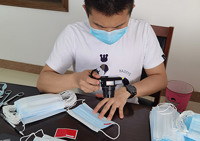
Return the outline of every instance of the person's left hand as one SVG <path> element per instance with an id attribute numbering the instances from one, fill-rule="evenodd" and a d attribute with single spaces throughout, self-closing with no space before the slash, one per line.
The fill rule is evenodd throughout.
<path id="1" fill-rule="evenodd" d="M 105 105 L 100 114 L 99 115 L 99 119 L 102 119 L 108 110 L 111 108 L 110 112 L 107 118 L 109 120 L 111 120 L 117 108 L 119 109 L 119 117 L 122 119 L 124 117 L 123 110 L 125 103 L 126 105 L 127 100 L 130 95 L 129 91 L 128 93 L 125 87 L 123 87 L 119 88 L 119 89 L 115 91 L 115 94 L 113 98 L 105 98 L 101 101 L 98 104 L 93 111 L 93 113 L 97 113 L 102 106 Z"/>

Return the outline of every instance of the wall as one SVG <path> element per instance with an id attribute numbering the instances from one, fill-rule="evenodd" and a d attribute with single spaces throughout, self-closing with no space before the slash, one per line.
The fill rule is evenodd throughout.
<path id="1" fill-rule="evenodd" d="M 5 6 L 0 5 L 0 59 L 3 59 L 21 62 L 39 65 L 44 65 L 53 47 L 53 45 L 58 35 L 67 24 L 77 21 L 85 20 L 87 17 L 82 7 L 83 0 L 69 0 L 69 13 L 43 10 L 15 7 Z M 136 6 L 133 11 L 132 16 L 133 17 L 146 20 L 151 24 L 167 26 L 173 26 L 175 27 L 168 63 L 167 68 L 168 80 L 181 80 L 189 83 L 193 85 L 195 91 L 200 91 L 200 63 L 199 59 L 200 49 L 199 35 L 200 31 L 200 10 L 197 5 L 200 5 L 200 0 L 136 0 L 135 2 Z"/>
<path id="2" fill-rule="evenodd" d="M 44 64 L 50 53 L 53 47 L 55 41 L 57 37 L 67 24 L 72 23 L 79 20 L 84 20 L 88 17 L 86 17 L 82 8 L 82 1 L 78 0 L 70 0 L 69 3 L 70 6 L 69 9 L 70 12 L 60 12 L 44 10 L 25 8 L 5 6 L 0 6 L 0 46 L 3 51 L 4 52 L 0 51 L 0 59 L 4 59 L 40 65 L 44 65 Z"/>
<path id="3" fill-rule="evenodd" d="M 175 27 L 169 57 L 167 68 L 168 80 L 181 80 L 189 83 L 193 85 L 195 91 L 200 91 L 200 45 L 199 37 L 200 31 L 200 10 L 198 6 L 200 5 L 200 1 L 198 0 L 158 0 L 137 0 L 135 9 L 132 14 L 137 18 L 145 19 L 152 24 L 159 25 L 168 26 L 170 25 Z"/>

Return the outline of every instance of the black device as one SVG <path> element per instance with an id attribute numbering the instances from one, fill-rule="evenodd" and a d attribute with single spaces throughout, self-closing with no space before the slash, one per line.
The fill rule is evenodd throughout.
<path id="1" fill-rule="evenodd" d="M 99 70 L 96 69 L 92 70 L 92 71 L 90 75 L 90 77 L 95 79 L 100 80 L 100 84 L 102 88 L 103 92 L 104 99 L 105 98 L 109 98 L 114 97 L 114 93 L 116 85 L 116 81 L 117 81 L 121 80 L 122 82 L 122 78 L 120 77 L 116 77 L 102 76 L 98 79 L 93 77 L 92 74 L 95 72 L 99 73 L 98 72 L 98 71 Z"/>
<path id="2" fill-rule="evenodd" d="M 128 97 L 130 98 L 134 97 L 137 93 L 137 92 L 136 88 L 132 85 L 131 84 L 127 84 L 126 86 L 125 84 L 126 89 L 131 95 Z"/>
<path id="3" fill-rule="evenodd" d="M 93 77 L 92 74 L 95 72 L 99 73 L 98 72 L 98 71 L 99 70 L 96 69 L 92 70 L 92 71 L 90 75 L 90 77 L 101 81 L 100 84 L 102 88 L 103 92 L 104 99 L 105 98 L 109 98 L 114 97 L 114 93 L 116 85 L 117 85 L 116 82 L 117 81 L 121 80 L 123 84 L 126 88 L 127 91 L 131 94 L 129 98 L 130 98 L 134 97 L 137 93 L 137 91 L 135 87 L 133 85 L 129 84 L 129 83 L 128 79 L 119 77 L 112 77 L 106 76 L 102 76 L 98 79 Z"/>
<path id="4" fill-rule="evenodd" d="M 120 77 L 113 77 L 103 76 L 98 80 L 101 80 L 101 85 L 103 92 L 104 99 L 105 98 L 109 98 L 114 97 L 114 93 L 116 85 L 116 82 L 114 81 L 121 80 L 123 79 Z"/>

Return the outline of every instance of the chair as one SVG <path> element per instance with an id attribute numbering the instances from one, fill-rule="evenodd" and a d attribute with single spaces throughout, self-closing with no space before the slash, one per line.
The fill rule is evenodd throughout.
<path id="1" fill-rule="evenodd" d="M 152 27 L 155 33 L 156 34 L 161 47 L 165 55 L 166 59 L 164 62 L 165 68 L 167 65 L 168 55 L 169 53 L 172 37 L 173 32 L 174 28 L 175 27 L 168 27 L 158 26 L 152 25 Z M 161 91 L 160 91 L 158 92 L 157 92 L 153 94 L 152 94 L 148 96 L 154 97 L 154 101 L 151 101 L 147 99 L 139 97 L 138 100 L 139 104 L 151 106 L 155 106 L 159 103 L 161 94 Z M 145 74 L 144 68 L 142 72 L 141 80 L 145 78 L 146 76 L 147 78 L 146 72 Z"/>

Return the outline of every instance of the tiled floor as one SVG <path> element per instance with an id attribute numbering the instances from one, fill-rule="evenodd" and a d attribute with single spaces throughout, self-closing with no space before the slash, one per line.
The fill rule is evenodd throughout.
<path id="1" fill-rule="evenodd" d="M 191 101 L 189 101 L 187 106 L 186 110 L 192 110 L 193 112 L 200 113 L 200 103 Z M 160 103 L 166 102 L 165 101 L 165 97 L 163 96 L 161 96 Z M 153 98 L 148 96 L 145 98 L 152 100 L 153 100 Z"/>
<path id="2" fill-rule="evenodd" d="M 19 84 L 30 86 L 36 86 L 37 80 L 39 76 L 38 74 L 35 74 L 23 72 L 13 70 L 3 69 L 5 68 L 0 68 L 0 82 L 6 82 L 10 83 Z M 200 113 L 200 103 L 195 102 L 191 101 L 189 101 L 188 105 L 186 110 L 192 110 L 193 112 Z M 165 97 L 162 96 L 160 102 L 164 102 L 165 101 Z M 150 97 L 145 97 L 148 99 L 153 99 Z"/>
<path id="3" fill-rule="evenodd" d="M 12 70 L 0 68 L 0 81 L 2 82 L 6 82 L 10 83 L 19 84 L 30 86 L 36 86 L 37 80 L 39 75 L 37 74 L 35 74 L 24 72 Z"/>

